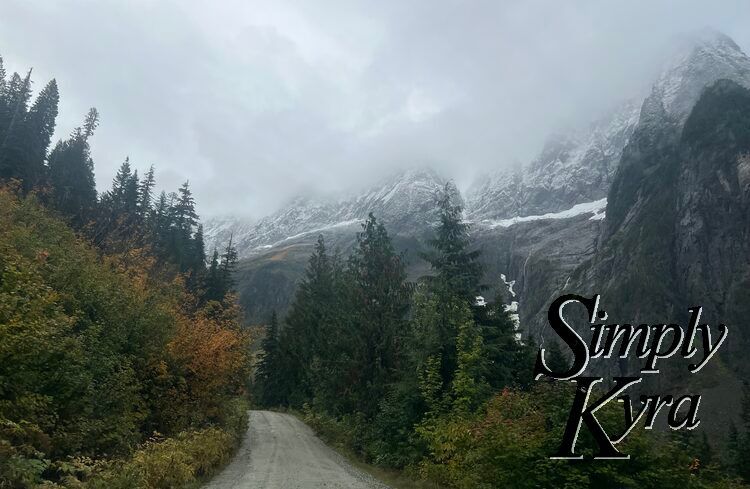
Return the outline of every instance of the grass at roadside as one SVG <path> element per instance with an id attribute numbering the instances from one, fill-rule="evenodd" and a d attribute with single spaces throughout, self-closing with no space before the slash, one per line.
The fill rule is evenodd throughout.
<path id="1" fill-rule="evenodd" d="M 395 489 L 445 489 L 431 481 L 420 480 L 401 470 L 392 469 L 369 464 L 346 443 L 344 434 L 339 432 L 328 423 L 324 426 L 313 423 L 302 413 L 298 411 L 290 410 L 284 412 L 294 416 L 307 425 L 330 447 L 347 459 L 351 465 Z"/>

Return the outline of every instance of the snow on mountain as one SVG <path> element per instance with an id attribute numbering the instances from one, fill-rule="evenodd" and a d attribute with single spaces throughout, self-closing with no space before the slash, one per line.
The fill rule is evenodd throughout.
<path id="1" fill-rule="evenodd" d="M 662 72 L 653 86 L 651 95 L 658 97 L 667 113 L 683 122 L 705 88 L 720 79 L 729 79 L 750 88 L 750 59 L 731 38 L 719 32 L 709 29 L 705 29 L 687 37 L 679 48 L 678 53 Z"/>
<path id="2" fill-rule="evenodd" d="M 430 215 L 434 212 L 435 194 L 445 185 L 445 180 L 432 170 L 420 169 L 404 171 L 385 179 L 365 192 L 340 199 L 312 198 L 308 197 L 296 199 L 278 211 L 253 224 L 234 222 L 230 219 L 208 220 L 205 225 L 205 235 L 210 238 L 207 242 L 213 243 L 214 237 L 227 241 L 230 233 L 234 233 L 234 240 L 240 257 L 245 257 L 282 243 L 327 231 L 351 227 L 365 220 L 370 212 L 387 224 L 392 234 L 413 231 L 414 226 L 424 227 L 431 220 Z"/>
<path id="3" fill-rule="evenodd" d="M 467 198 L 467 215 L 473 220 L 504 219 L 562 211 L 576 204 L 600 199 L 606 196 L 622 152 L 639 120 L 648 110 L 660 110 L 682 122 L 692 108 L 704 88 L 722 78 L 727 78 L 750 87 L 750 60 L 728 36 L 711 30 L 703 30 L 686 37 L 681 43 L 676 54 L 659 75 L 644 103 L 644 96 L 629 101 L 584 130 L 577 130 L 550 139 L 538 157 L 527 166 L 483 176 L 480 184 L 472 187 Z"/>
<path id="4" fill-rule="evenodd" d="M 494 174 L 484 176 L 468 191 L 465 206 L 467 220 L 480 224 L 484 229 L 502 227 L 518 222 L 569 217 L 579 212 L 593 213 L 592 220 L 602 219 L 608 191 L 623 152 L 638 122 L 654 111 L 683 121 L 705 87 L 722 78 L 728 78 L 750 87 L 750 60 L 730 38 L 717 32 L 706 30 L 686 38 L 675 56 L 653 83 L 650 95 L 641 94 L 620 105 L 590 125 L 550 138 L 536 158 L 525 166 L 501 170 Z M 275 213 L 255 222 L 225 219 L 208 220 L 205 225 L 207 249 L 225 246 L 231 234 L 242 258 L 273 246 L 323 232 L 354 227 L 372 212 L 387 224 L 392 234 L 412 235 L 427 228 L 434 212 L 434 195 L 446 181 L 430 169 L 407 171 L 387 178 L 367 191 L 341 199 L 299 198 Z"/>
<path id="5" fill-rule="evenodd" d="M 585 214 L 592 214 L 589 220 L 600 220 L 604 218 L 604 213 L 608 199 L 604 198 L 596 201 L 578 204 L 568 209 L 559 212 L 542 214 L 543 215 L 518 216 L 506 219 L 495 220 L 489 219 L 474 222 L 476 224 L 485 228 L 493 229 L 503 227 L 508 227 L 521 222 L 556 219 L 566 219 Z"/>
<path id="6" fill-rule="evenodd" d="M 471 188 L 467 197 L 467 216 L 474 220 L 505 219 L 560 211 L 582 202 L 597 200 L 605 197 L 622 151 L 639 119 L 640 103 L 631 100 L 623 104 L 611 113 L 595 122 L 585 129 L 550 138 L 537 158 L 527 166 L 483 176 L 482 183 Z"/>

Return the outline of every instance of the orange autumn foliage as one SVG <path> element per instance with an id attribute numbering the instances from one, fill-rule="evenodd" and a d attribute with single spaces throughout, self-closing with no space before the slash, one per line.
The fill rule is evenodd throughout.
<path id="1" fill-rule="evenodd" d="M 250 334 L 239 326 L 238 311 L 236 306 L 221 306 L 216 303 L 209 303 L 192 317 L 177 313 L 177 329 L 176 334 L 168 346 L 169 352 L 184 370 L 183 374 L 191 397 L 210 415 L 215 414 L 221 401 L 229 397 L 244 393 L 248 366 Z"/>

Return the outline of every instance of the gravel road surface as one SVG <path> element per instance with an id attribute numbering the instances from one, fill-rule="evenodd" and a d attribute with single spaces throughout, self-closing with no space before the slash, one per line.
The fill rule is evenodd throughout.
<path id="1" fill-rule="evenodd" d="M 238 452 L 227 467 L 205 486 L 206 489 L 315 489 L 319 488 L 366 489 L 389 489 L 385 485 L 350 465 L 345 459 L 318 439 L 309 427 L 291 415 L 266 411 L 250 411 L 249 428 Z"/>

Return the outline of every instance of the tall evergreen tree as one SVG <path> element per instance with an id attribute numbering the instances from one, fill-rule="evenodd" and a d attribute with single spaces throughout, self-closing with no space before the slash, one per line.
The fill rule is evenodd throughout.
<path id="1" fill-rule="evenodd" d="M 0 137 L 0 150 L 4 151 L 8 148 L 20 143 L 22 130 L 23 121 L 28 111 L 28 104 L 31 98 L 31 69 L 29 71 L 24 79 L 17 73 L 13 74 L 10 81 L 7 85 L 5 93 L 7 112 L 0 128 Z"/>
<path id="2" fill-rule="evenodd" d="M 203 229 L 203 225 L 199 224 L 197 229 L 191 242 L 191 255 L 190 259 L 188 280 L 187 284 L 189 289 L 197 295 L 204 293 L 206 285 L 206 264 L 205 247 Z"/>
<path id="3" fill-rule="evenodd" d="M 23 80 L 16 72 L 5 92 L 4 108 L 0 113 L 0 179 L 20 179 L 24 190 L 28 191 L 43 180 L 44 168 L 44 159 L 51 135 L 54 130 L 54 124 L 57 113 L 57 101 L 58 97 L 56 83 L 52 82 L 42 91 L 30 113 L 28 105 L 31 97 L 31 69 Z"/>
<path id="4" fill-rule="evenodd" d="M 332 338 L 324 333 L 331 323 L 340 299 L 336 285 L 335 269 L 328 254 L 323 236 L 319 236 L 313 252 L 309 259 L 304 278 L 298 287 L 292 304 L 286 319 L 286 326 L 280 336 L 282 367 L 279 371 L 283 378 L 278 380 L 281 402 L 300 408 L 303 403 L 312 399 L 315 386 L 313 382 L 314 377 L 313 370 L 320 359 L 321 341 Z M 337 375 L 347 379 L 347 374 L 341 369 Z"/>
<path id="5" fill-rule="evenodd" d="M 275 310 L 272 315 L 261 346 L 262 352 L 262 356 L 257 368 L 255 376 L 256 395 L 261 405 L 269 407 L 279 405 L 284 401 L 281 397 L 282 391 L 279 383 L 283 376 L 281 361 L 281 352 L 279 340 L 279 328 L 277 315 Z"/>
<path id="6" fill-rule="evenodd" d="M 188 233 L 192 233 L 192 232 L 198 221 L 198 216 L 195 210 L 195 202 L 190 189 L 189 182 L 185 182 L 180 188 L 177 200 L 174 206 L 175 222 L 178 227 Z"/>
<path id="7" fill-rule="evenodd" d="M 206 274 L 205 287 L 203 298 L 204 301 L 220 301 L 224 299 L 223 290 L 219 269 L 220 262 L 219 261 L 219 253 L 215 248 Z"/>
<path id="8" fill-rule="evenodd" d="M 126 190 L 132 177 L 132 169 L 130 163 L 129 157 L 126 157 L 125 161 L 120 166 L 113 180 L 110 194 L 117 212 L 122 212 L 125 207 L 125 198 Z"/>
<path id="9" fill-rule="evenodd" d="M 22 149 L 22 153 L 18 155 L 18 164 L 23 166 L 18 173 L 23 182 L 23 189 L 27 191 L 46 183 L 46 169 L 45 162 L 51 139 L 54 133 L 56 120 L 58 113 L 59 94 L 57 82 L 53 79 L 43 88 L 26 116 L 24 123 L 24 133 Z"/>
<path id="10" fill-rule="evenodd" d="M 357 245 L 348 262 L 348 271 L 350 278 L 349 290 L 352 308 L 356 313 L 351 324 L 354 349 L 349 373 L 358 379 L 352 387 L 352 396 L 359 410 L 369 416 L 374 416 L 378 404 L 373 400 L 382 398 L 388 385 L 394 380 L 399 364 L 399 347 L 409 303 L 411 288 L 407 283 L 403 256 L 396 252 L 383 224 L 370 214 L 357 238 Z"/>
<path id="11" fill-rule="evenodd" d="M 153 190 L 155 186 L 155 181 L 154 166 L 151 165 L 141 182 L 138 191 L 138 206 L 141 217 L 144 221 L 149 218 L 153 202 Z"/>
<path id="12" fill-rule="evenodd" d="M 75 228 L 80 229 L 87 224 L 96 205 L 97 201 L 93 167 L 93 161 L 90 155 L 89 139 L 92 135 L 98 123 L 98 112 L 93 108 L 89 111 L 83 126 L 76 129 L 68 140 L 58 142 L 50 155 L 49 160 L 50 183 L 52 187 L 52 204 L 56 209 L 69 218 L 71 223 Z"/>
<path id="13" fill-rule="evenodd" d="M 230 239 L 221 257 L 221 261 L 219 269 L 219 275 L 222 285 L 222 290 L 225 296 L 234 286 L 234 273 L 238 259 L 238 255 L 237 250 L 233 242 L 233 236 L 230 236 Z"/>
<path id="14" fill-rule="evenodd" d="M 448 293 L 463 298 L 472 304 L 482 288 L 480 283 L 483 273 L 479 260 L 480 252 L 476 250 L 470 250 L 471 242 L 469 234 L 469 224 L 463 221 L 463 209 L 457 201 L 459 199 L 457 190 L 452 182 L 447 182 L 437 197 L 437 202 L 440 222 L 436 232 L 436 236 L 430 243 L 433 249 L 422 255 L 430 264 L 440 283 L 440 287 L 445 288 Z"/>

